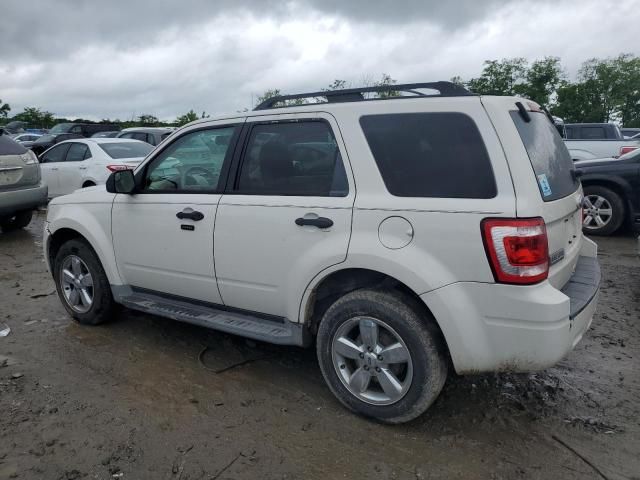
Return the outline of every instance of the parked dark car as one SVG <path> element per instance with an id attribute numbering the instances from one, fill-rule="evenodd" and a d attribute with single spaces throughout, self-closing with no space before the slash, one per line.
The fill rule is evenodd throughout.
<path id="1" fill-rule="evenodd" d="M 640 230 L 640 149 L 616 158 L 576 161 L 575 166 L 581 179 L 584 191 L 584 209 L 583 231 L 588 234 L 601 235 L 608 235 L 614 233 L 625 223 L 629 224 L 636 232 Z"/>
<path id="2" fill-rule="evenodd" d="M 114 131 L 103 131 L 95 133 L 90 137 L 92 138 L 115 138 L 121 132 L 117 130 Z"/>
<path id="3" fill-rule="evenodd" d="M 119 126 L 112 124 L 97 124 L 75 123 L 61 123 L 54 126 L 49 132 L 53 134 L 66 133 L 72 133 L 80 135 L 87 138 L 98 132 L 109 131 L 119 131 Z"/>
<path id="4" fill-rule="evenodd" d="M 176 129 L 172 127 L 133 127 L 131 128 L 124 129 L 116 136 L 119 138 L 128 138 L 143 141 L 152 145 L 155 146 L 161 143 L 166 138 L 172 134 Z"/>
<path id="5" fill-rule="evenodd" d="M 614 139 L 622 139 L 624 138 L 618 126 L 611 123 L 582 123 L 578 124 L 564 124 L 565 138 L 578 140 L 582 139 L 589 140 Z"/>
<path id="6" fill-rule="evenodd" d="M 83 138 L 83 136 L 79 134 L 73 133 L 67 133 L 55 134 L 50 134 L 44 135 L 39 138 L 32 144 L 31 149 L 35 154 L 39 156 L 46 150 L 52 146 L 63 141 L 76 138 Z"/>

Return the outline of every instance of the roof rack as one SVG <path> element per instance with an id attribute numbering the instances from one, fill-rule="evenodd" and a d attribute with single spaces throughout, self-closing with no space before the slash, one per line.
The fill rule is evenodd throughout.
<path id="1" fill-rule="evenodd" d="M 474 94 L 459 84 L 447 81 L 439 81 L 437 82 L 416 83 L 408 84 L 400 84 L 333 90 L 287 95 L 279 95 L 267 99 L 255 107 L 254 110 L 264 110 L 272 108 L 279 108 L 286 105 L 277 106 L 277 104 L 291 100 L 324 97 L 327 102 L 315 102 L 318 103 L 339 103 L 369 100 L 363 94 L 375 92 L 378 93 L 401 92 L 411 93 L 415 97 L 429 97 L 436 96 L 445 97 L 470 96 Z M 417 89 L 425 89 L 436 90 L 440 93 L 434 94 L 427 94 L 417 91 Z M 383 98 L 400 98 L 397 96 L 390 96 Z M 377 101 L 382 98 L 376 98 Z"/>

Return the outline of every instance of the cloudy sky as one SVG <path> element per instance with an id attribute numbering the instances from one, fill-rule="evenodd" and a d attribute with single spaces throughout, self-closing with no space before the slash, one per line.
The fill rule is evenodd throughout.
<path id="1" fill-rule="evenodd" d="M 531 60 L 549 55 L 559 56 L 569 76 L 573 76 L 586 58 L 613 56 L 623 52 L 639 55 L 640 6 L 638 0 L 291 0 L 162 0 L 146 1 L 128 0 L 2 0 L 0 7 L 0 99 L 11 104 L 14 115 L 25 106 L 36 106 L 61 116 L 122 119 L 146 113 L 170 120 L 192 108 L 214 114 L 251 108 L 256 96 L 273 87 L 288 93 L 320 89 L 338 78 L 357 84 L 362 78 L 376 78 L 386 72 L 400 82 L 439 80 L 457 75 L 468 78 L 479 74 L 484 60 L 520 56 Z"/>

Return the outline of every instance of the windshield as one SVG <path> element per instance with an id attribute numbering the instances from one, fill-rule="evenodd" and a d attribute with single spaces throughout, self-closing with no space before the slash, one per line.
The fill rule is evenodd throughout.
<path id="1" fill-rule="evenodd" d="M 517 110 L 510 112 L 531 162 L 542 197 L 544 201 L 551 201 L 565 197 L 576 191 L 578 184 L 575 176 L 572 172 L 574 165 L 566 147 L 555 127 L 549 120 L 544 113 L 530 112 L 530 122 L 525 122 Z"/>
<path id="2" fill-rule="evenodd" d="M 50 131 L 50 133 L 54 134 L 59 133 L 64 133 L 68 132 L 69 129 L 72 124 L 70 123 L 62 123 L 54 126 Z"/>
<path id="3" fill-rule="evenodd" d="M 99 144 L 100 148 L 106 152 L 112 159 L 119 159 L 140 157 L 144 157 L 154 148 L 151 145 L 143 142 L 135 142 L 131 142 L 103 143 Z"/>

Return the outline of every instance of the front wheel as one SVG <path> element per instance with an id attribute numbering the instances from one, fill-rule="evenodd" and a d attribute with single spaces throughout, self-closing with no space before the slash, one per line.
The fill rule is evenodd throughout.
<path id="1" fill-rule="evenodd" d="M 424 413 L 437 397 L 446 381 L 447 365 L 439 332 L 433 319 L 410 297 L 394 293 L 364 289 L 351 292 L 340 298 L 330 307 L 322 318 L 317 337 L 317 353 L 323 376 L 335 396 L 350 410 L 386 423 L 401 423 L 409 421 Z"/>
<path id="2" fill-rule="evenodd" d="M 91 247 L 85 241 L 74 239 L 66 242 L 61 246 L 55 257 L 53 271 L 58 295 L 64 307 L 73 318 L 81 324 L 98 325 L 110 319 L 115 306 L 112 296 L 109 282 L 97 256 Z"/>

